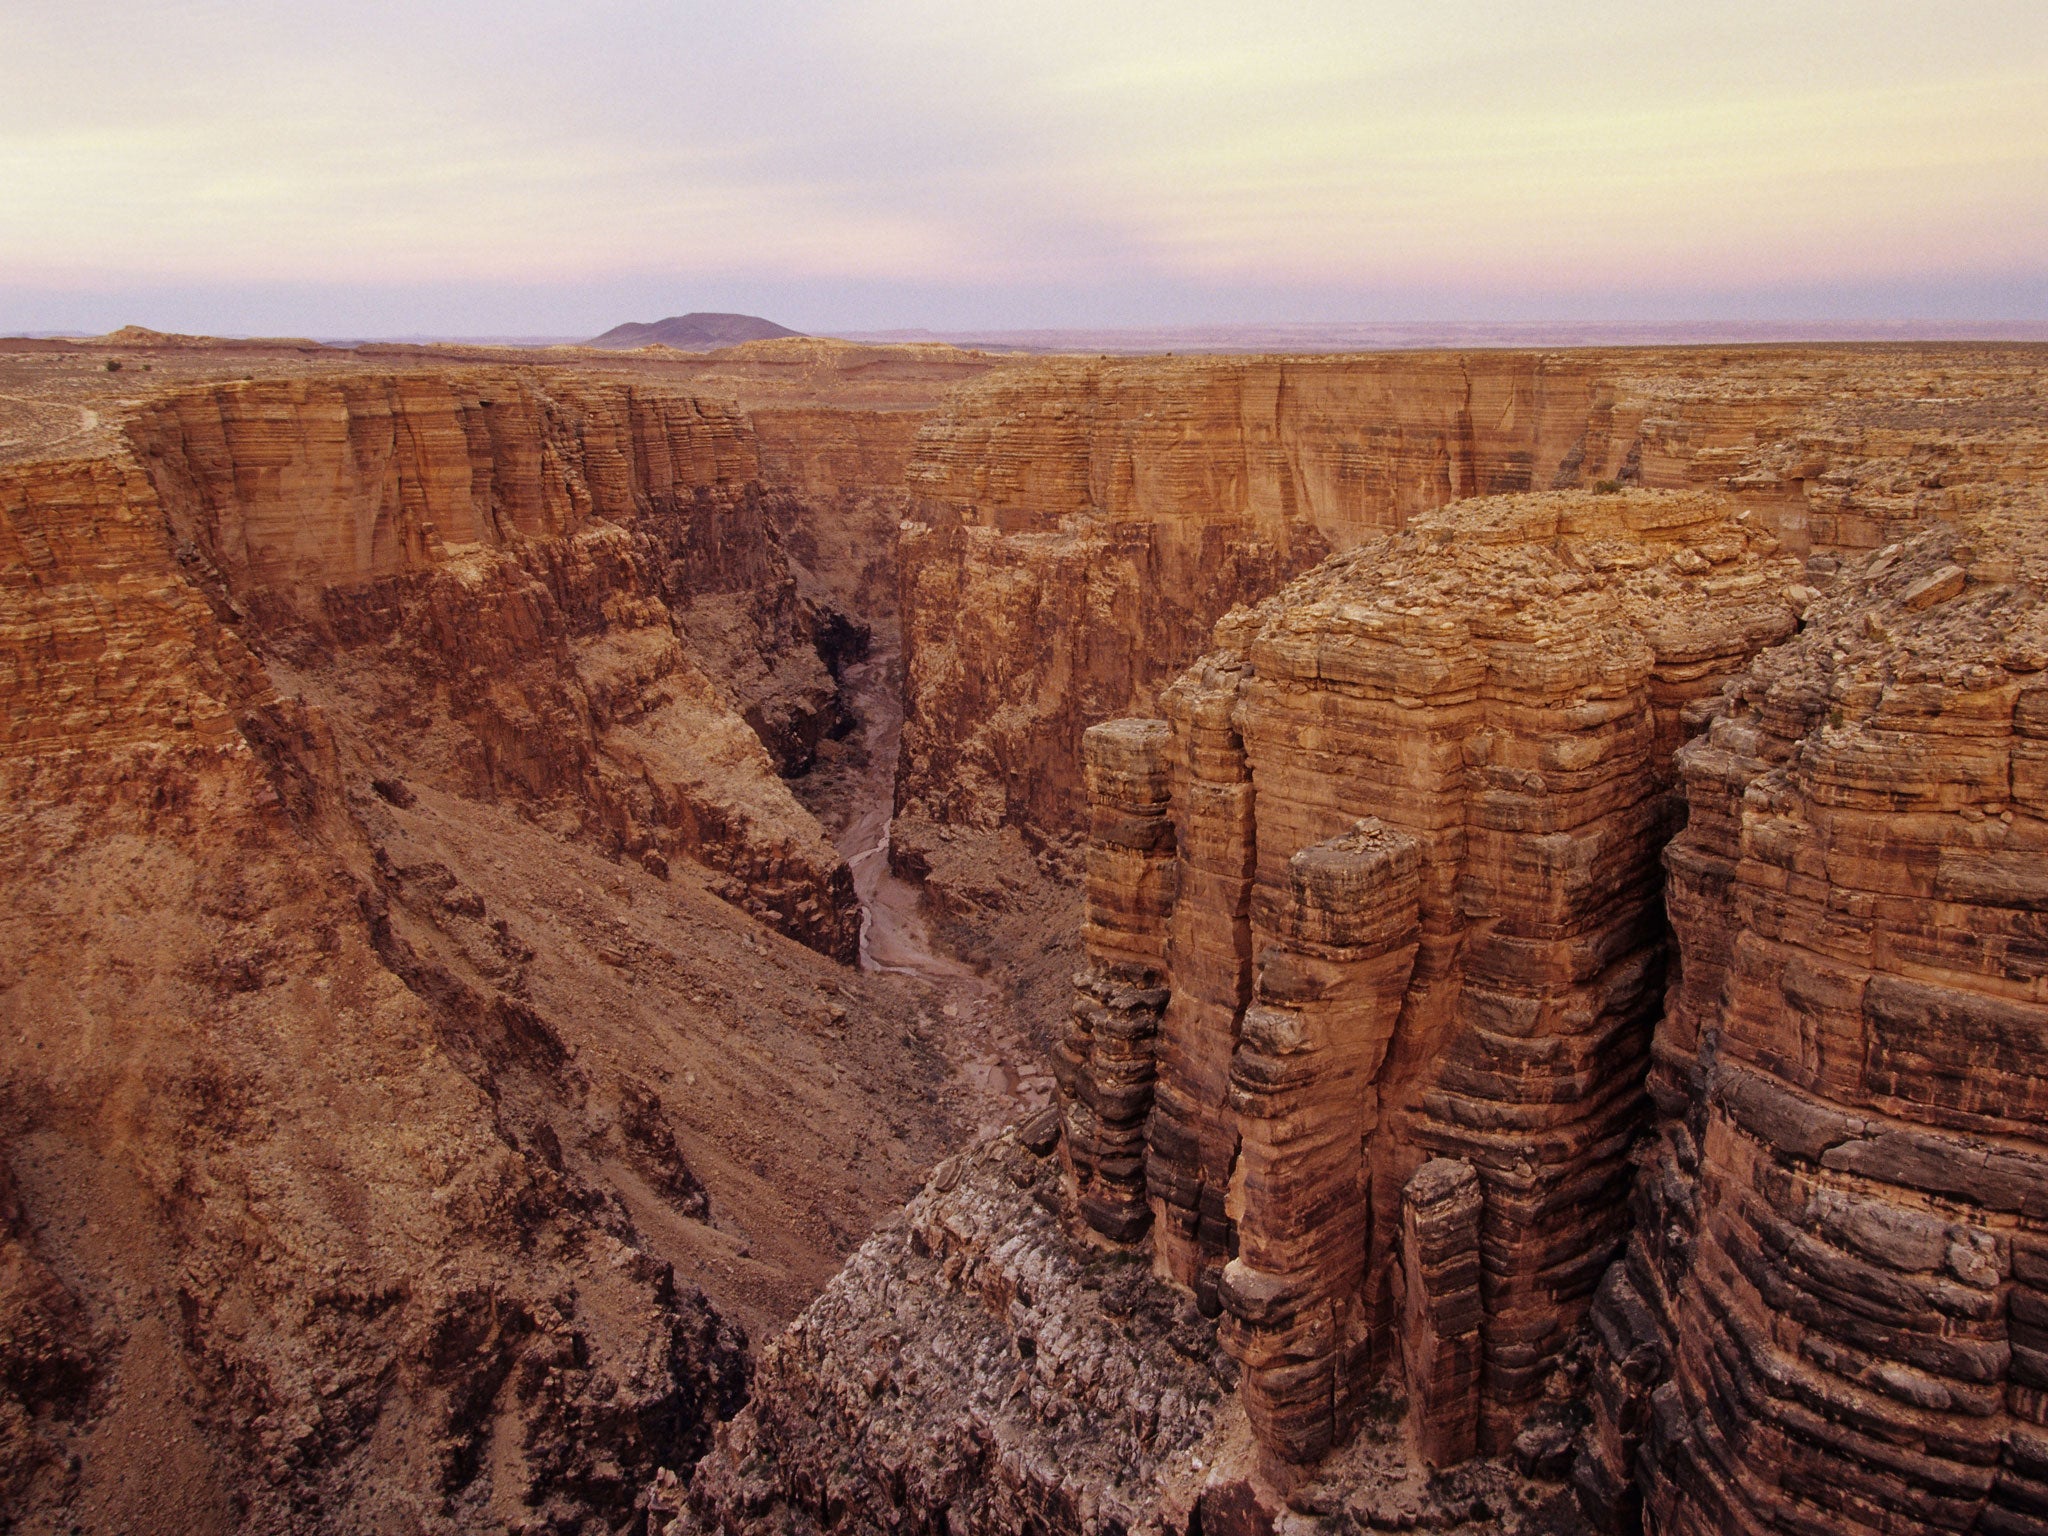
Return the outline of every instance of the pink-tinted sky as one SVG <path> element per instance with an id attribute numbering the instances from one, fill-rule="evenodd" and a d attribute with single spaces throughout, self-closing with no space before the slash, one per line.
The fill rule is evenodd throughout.
<path id="1" fill-rule="evenodd" d="M 807 330 L 1401 319 L 2048 319 L 2048 5 L 2041 0 L 1716 0 L 1692 6 L 1576 0 L 1297 3 L 867 0 L 784 5 L 640 0 L 283 4 L 273 0 L 9 0 L 0 10 L 0 331 L 107 328 L 127 321 L 222 333 L 575 335 L 692 308 L 753 310 Z"/>

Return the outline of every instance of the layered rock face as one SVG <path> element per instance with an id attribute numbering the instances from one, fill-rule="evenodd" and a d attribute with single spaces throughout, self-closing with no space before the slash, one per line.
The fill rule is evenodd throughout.
<path id="1" fill-rule="evenodd" d="M 963 389 L 923 433 L 908 473 L 914 503 L 901 541 L 909 681 L 899 810 L 970 826 L 1018 823 L 1042 840 L 1076 833 L 1083 806 L 1076 742 L 1099 719 L 1156 712 L 1158 691 L 1205 648 L 1210 625 L 1236 603 L 1257 602 L 1318 559 L 1459 497 L 1602 484 L 1730 490 L 1797 554 L 1868 550 L 1933 520 L 1960 516 L 2004 486 L 2048 484 L 2048 435 L 2040 422 L 2041 348 L 1927 347 L 1397 355 L 1334 358 L 1061 360 L 998 373 Z"/>
<path id="2" fill-rule="evenodd" d="M 1349 1435 L 1368 1387 L 1396 1357 L 1403 1305 L 1428 1318 L 1452 1357 L 1431 1363 L 1424 1393 L 1451 1446 L 1461 1412 L 1482 1448 L 1501 1450 L 1537 1396 L 1626 1230 L 1627 1151 L 1644 1118 L 1643 1076 L 1668 957 L 1657 857 L 1674 824 L 1672 752 L 1688 733 L 1686 711 L 1796 625 L 1800 567 L 1755 519 L 1705 494 L 1562 494 L 1465 502 L 1329 562 L 1264 605 L 1218 625 L 1220 649 L 1165 691 L 1166 726 L 1115 728 L 1118 742 L 1152 744 L 1165 734 L 1174 877 L 1163 880 L 1129 844 L 1167 840 L 1142 833 L 1132 774 L 1106 774 L 1107 744 L 1088 744 L 1095 830 L 1087 939 L 1098 975 L 1132 965 L 1134 929 L 1160 935 L 1168 999 L 1156 1025 L 1143 1177 L 1155 1261 L 1209 1310 L 1224 1309 L 1224 1340 L 1245 1367 L 1245 1404 L 1262 1443 L 1286 1461 L 1311 1462 Z M 1130 1191 L 1079 1156 L 1110 1117 L 1132 1124 L 1138 1074 L 1100 1043 L 1062 1056 L 1080 1210 L 1106 1239 L 1131 1240 Z M 1454 1253 L 1421 1191 L 1404 1219 L 1402 1189 L 1431 1157 L 1467 1163 L 1484 1195 L 1468 1255 Z M 1472 1327 L 1453 1294 L 1477 1272 L 1477 1370 L 1459 1374 L 1456 1339 Z M 1400 1236 L 1406 1218 L 1434 1232 L 1428 1259 L 1403 1280 Z M 1462 1409 L 1443 1384 L 1463 1380 Z"/>
<path id="3" fill-rule="evenodd" d="M 1091 1227 L 1122 1242 L 1140 1237 L 1150 1223 L 1144 1180 L 1145 1142 L 1155 1078 L 1154 1060 L 1160 1021 L 1167 1001 L 1166 920 L 1173 910 L 1177 873 L 1169 800 L 1171 733 L 1161 721 L 1114 721 L 1090 728 L 1083 747 L 1091 806 L 1084 933 L 1088 966 L 1077 978 L 1075 1002 L 1056 1050 L 1056 1066 L 1067 1100 L 1065 1155 L 1074 1196 Z"/>
<path id="4" fill-rule="evenodd" d="M 2048 1036 L 2042 921 L 2048 881 L 2048 604 L 2039 509 L 2022 501 L 2013 514 L 1983 513 L 1888 548 L 1845 573 L 1796 641 L 1764 655 L 1719 704 L 1707 735 L 1680 754 L 1690 822 L 1670 851 L 1671 905 L 1684 965 L 1655 1041 L 1659 1131 L 1645 1154 L 1634 1237 L 1599 1294 L 1599 1417 L 1576 1476 L 1588 1508 L 1612 1527 L 1642 1519 L 1659 1531 L 2027 1531 L 2041 1529 L 2048 1502 L 2048 1377 L 2040 1367 L 2048 1184 L 2039 1055 Z"/>
<path id="5" fill-rule="evenodd" d="M 833 643 L 848 657 L 878 638 L 885 648 L 901 649 L 896 548 L 899 526 L 910 504 L 904 480 L 917 433 L 931 415 L 927 409 L 876 410 L 778 405 L 749 412 L 759 453 L 760 474 L 783 553 L 806 596 L 836 627 L 819 635 L 829 663 L 834 662 Z"/>
<path id="6" fill-rule="evenodd" d="M 1456 497 L 1544 486 L 1582 429 L 1589 401 L 1581 369 L 1506 353 L 1495 358 L 1436 355 L 1350 359 L 1057 362 L 972 385 L 922 435 L 908 474 L 914 502 L 901 544 L 908 669 L 899 810 L 987 827 L 1006 820 L 1061 835 L 1080 801 L 1072 745 L 1091 722 L 1148 708 L 1157 691 L 1203 648 L 1211 625 L 1234 604 L 1263 597 L 1329 552 Z"/>
<path id="7" fill-rule="evenodd" d="M 621 1469 L 743 1393 L 743 1340 L 613 1219 L 573 1169 L 519 1155 L 522 1087 L 534 1073 L 570 1073 L 559 1037 L 514 995 L 454 997 L 439 1011 L 380 964 L 341 850 L 317 834 L 334 809 L 331 734 L 275 693 L 255 657 L 178 573 L 149 483 L 135 468 L 94 461 L 12 472 L 1 486 L 7 732 L 0 755 L 10 939 L 0 990 L 9 1035 L 0 1087 L 10 1169 L 1 1198 L 9 1336 L 0 1473 L 17 1511 L 62 1501 L 91 1523 L 133 1524 L 146 1489 L 154 1516 L 185 1529 L 291 1525 L 294 1505 L 331 1477 L 333 1447 L 368 1435 L 383 1400 L 405 1399 L 403 1438 L 387 1452 L 416 1489 L 458 1491 L 472 1479 L 501 1385 L 516 1376 L 523 1439 L 498 1462 L 505 1497 L 579 1483 L 598 1502 L 627 1493 Z M 205 1425 L 179 1455 L 162 1455 L 160 1415 L 184 1396 Z M 635 1315 L 594 1362 L 581 1350 L 592 1308 Z M 602 1453 L 569 1432 L 581 1422 L 604 1423 L 620 1448 Z M 501 1121 L 476 1109 L 486 1083 L 507 1099 Z M 586 1267 L 588 1244 L 611 1250 L 618 1263 Z M 262 1470 L 239 1487 L 224 1459 Z M 374 1521 L 398 1516 L 373 1498 L 359 1505 Z M 478 1060 L 474 1081 L 450 1057 Z M 200 1451 L 215 1433 L 226 1458 Z"/>
<path id="8" fill-rule="evenodd" d="M 302 671 L 324 707 L 383 738 L 404 769 L 468 794 L 515 798 L 588 821 L 588 834 L 636 858 L 690 857 L 721 872 L 728 897 L 830 955 L 851 958 L 859 929 L 849 874 L 775 773 L 802 765 L 838 716 L 837 692 L 817 649 L 820 614 L 798 594 L 772 531 L 751 432 L 731 408 L 649 389 L 593 387 L 514 374 L 414 375 L 266 384 L 182 393 L 143 408 L 129 431 L 192 570 L 261 627 L 265 644 Z"/>

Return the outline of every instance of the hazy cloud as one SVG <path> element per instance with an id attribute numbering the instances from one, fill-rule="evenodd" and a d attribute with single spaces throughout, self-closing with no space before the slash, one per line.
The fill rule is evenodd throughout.
<path id="1" fill-rule="evenodd" d="M 2033 0 L 1724 3 L 1691 9 L 1566 0 L 1235 4 L 1046 0 L 1020 7 L 895 0 L 740 6 L 653 0 L 296 6 L 250 1 L 12 0 L 0 18 L 0 328 L 97 327 L 128 319 L 219 330 L 579 332 L 690 307 L 756 307 L 811 328 L 1387 317 L 1919 313 L 2039 319 L 2048 303 L 2048 8 Z"/>

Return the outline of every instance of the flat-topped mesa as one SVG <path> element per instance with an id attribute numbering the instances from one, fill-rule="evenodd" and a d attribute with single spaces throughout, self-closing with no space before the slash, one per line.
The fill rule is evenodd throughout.
<path id="1" fill-rule="evenodd" d="M 1670 906 L 1684 967 L 1655 1040 L 1659 1130 L 1645 1151 L 1635 1233 L 1599 1290 L 1595 1428 L 1574 1475 L 1584 1505 L 1602 1526 L 1675 1532 L 2041 1531 L 2048 1504 L 2048 817 L 2048 545 L 2038 500 L 1914 536 L 1847 571 L 1796 641 L 1761 656 L 1680 759 L 1691 819 L 1669 851 Z"/>
<path id="2" fill-rule="evenodd" d="M 1217 650 L 1166 690 L 1175 876 L 1170 916 L 1147 916 L 1147 942 L 1163 929 L 1169 998 L 1159 1025 L 1144 1177 L 1157 1267 L 1227 1318 L 1223 1337 L 1245 1368 L 1245 1402 L 1263 1446 L 1286 1461 L 1311 1461 L 1347 1434 L 1361 1389 L 1400 1357 L 1402 1187 L 1432 1157 L 1469 1163 L 1484 1197 L 1475 1228 L 1482 1316 L 1468 1329 L 1448 1248 L 1417 1268 L 1409 1307 L 1441 1305 L 1445 1345 L 1429 1361 L 1440 1454 L 1502 1449 L 1537 1397 L 1626 1230 L 1627 1148 L 1645 1119 L 1643 1080 L 1668 957 L 1658 857 L 1674 826 L 1672 750 L 1686 737 L 1688 708 L 1790 632 L 1810 596 L 1775 538 L 1724 496 L 1639 492 L 1539 494 L 1462 502 L 1323 564 L 1256 610 L 1234 612 L 1216 627 Z M 1124 724 L 1125 734 L 1154 741 L 1158 726 Z M 1461 1347 L 1479 1378 L 1459 1388 Z"/>

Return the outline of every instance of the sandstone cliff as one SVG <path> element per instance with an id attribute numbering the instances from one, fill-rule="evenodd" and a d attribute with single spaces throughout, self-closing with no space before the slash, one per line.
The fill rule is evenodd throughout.
<path id="1" fill-rule="evenodd" d="M 1129 1242 L 1149 1213 L 1162 1270 L 1229 1315 L 1225 1338 L 1244 1363 L 1254 1427 L 1288 1460 L 1312 1460 L 1346 1437 L 1352 1409 L 1395 1354 L 1401 1189 L 1431 1155 L 1469 1162 L 1482 1185 L 1479 1370 L 1467 1389 L 1481 1447 L 1504 1449 L 1574 1328 L 1625 1228 L 1626 1152 L 1642 1116 L 1641 1078 L 1666 955 L 1656 858 L 1671 824 L 1667 791 L 1686 706 L 1796 625 L 1798 567 L 1750 515 L 1701 494 L 1626 492 L 1475 500 L 1414 520 L 1403 534 L 1366 543 L 1217 629 L 1223 647 L 1166 690 L 1165 800 L 1171 806 L 1173 867 L 1150 911 L 1167 997 L 1146 1050 L 1154 1078 L 1140 1169 L 1129 1169 L 1150 1211 L 1124 1198 L 1104 1222 L 1077 1166 L 1077 1195 L 1103 1235 Z M 1106 1088 L 1102 1050 L 1122 1032 L 1086 1005 L 1061 1051 L 1072 1142 L 1088 1146 Z M 1130 944 L 1090 942 L 1097 967 L 1129 969 Z"/>
<path id="2" fill-rule="evenodd" d="M 1537 1410 L 1626 1231 L 1630 1147 L 1646 1120 L 1647 1049 L 1670 958 L 1656 859 L 1675 822 L 1673 752 L 1698 724 L 1690 710 L 1797 625 L 1803 568 L 1756 516 L 1719 495 L 1625 491 L 1482 498 L 1431 513 L 1329 560 L 1257 609 L 1237 609 L 1216 627 L 1219 648 L 1163 691 L 1164 719 L 1095 726 L 1082 748 L 1090 805 L 1084 969 L 1058 1050 L 1062 1191 L 1016 1152 L 1017 1180 L 1070 1219 L 1065 1235 L 1042 1213 L 1010 1244 L 990 1230 L 934 1271 L 896 1238 L 871 1245 L 842 1299 L 811 1312 L 706 1471 L 697 1517 L 748 1531 L 782 1511 L 865 1530 L 908 1517 L 992 1530 L 1021 1508 L 1056 1530 L 1163 1529 L 1268 1529 L 1279 1509 L 1369 1507 L 1410 1468 L 1509 1453 Z M 952 1297 L 983 1266 L 1058 1265 L 1077 1275 L 1119 1251 L 1172 1284 L 1230 1388 L 1184 1428 L 1116 1450 L 1117 1476 L 1052 1448 L 1072 1418 L 1089 1446 L 1120 1430 L 1134 1398 L 1098 1403 L 1102 1315 L 1063 1281 L 1045 1334 L 1009 1301 Z M 1017 1391 L 954 1409 L 917 1384 L 987 1330 L 997 1350 L 1004 1321 L 1032 1339 Z M 1360 1427 L 1395 1419 L 1404 1376 L 1417 1460 L 1396 1444 L 1370 1473 Z M 910 1230 L 987 1228 L 935 1182 Z M 1533 1491 L 1495 1512 L 1518 1521 L 1545 1503 Z M 837 1472 L 823 1466 L 836 1446 L 857 1448 Z M 1524 1459 L 1557 1470 L 1546 1440 Z M 1007 1406 L 1035 1379 L 1028 1416 Z M 890 1315 L 889 1351 L 869 1341 Z"/>
<path id="3" fill-rule="evenodd" d="M 242 610 L 321 704 L 445 787 L 580 818 L 589 834 L 632 857 L 691 857 L 722 872 L 729 897 L 830 954 L 850 958 L 859 922 L 845 868 L 777 779 L 776 767 L 802 767 L 839 716 L 836 690 L 815 645 L 820 616 L 797 592 L 771 530 L 751 433 L 737 412 L 679 394 L 539 385 L 531 376 L 418 374 L 180 393 L 140 410 L 130 431 L 192 573 Z"/>
<path id="4" fill-rule="evenodd" d="M 915 501 L 900 546 L 908 652 L 907 715 L 898 809 L 982 827 L 1013 819 L 1058 836 L 1077 803 L 1079 731 L 1096 720 L 1141 709 L 1201 649 L 1211 624 L 1234 604 L 1263 597 L 1326 554 L 1451 498 L 1542 485 L 1582 428 L 1589 403 L 1581 370 L 1503 353 L 1498 361 L 1439 355 L 1353 359 L 1052 362 L 970 386 L 921 436 L 908 476 Z"/>
<path id="5" fill-rule="evenodd" d="M 2038 507 L 2025 503 L 1912 537 L 1850 567 L 1796 642 L 1765 654 L 1717 708 L 1708 735 L 1681 755 L 1690 822 L 1670 851 L 1671 909 L 1685 961 L 1655 1041 L 1659 1129 L 1645 1156 L 1628 1256 L 1604 1280 L 1595 1316 L 1604 1350 L 1596 1431 L 1577 1473 L 1589 1508 L 1612 1525 L 1644 1516 L 1666 1531 L 2033 1531 L 2048 1504 L 2048 1380 L 2040 1366 L 2045 1171 L 2039 1053 L 2048 1030 L 2040 912 L 2048 898 L 2048 832 L 2041 677 L 2048 662 L 2047 570 Z"/>

